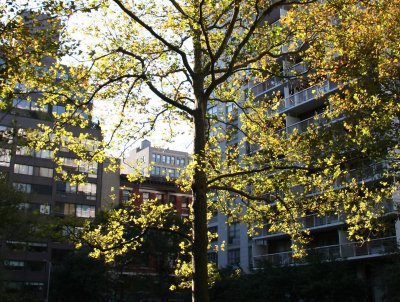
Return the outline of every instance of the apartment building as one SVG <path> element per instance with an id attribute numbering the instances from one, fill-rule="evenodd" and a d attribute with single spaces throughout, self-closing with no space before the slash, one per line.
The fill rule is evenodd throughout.
<path id="1" fill-rule="evenodd" d="M 400 221 L 395 222 L 397 215 L 397 205 L 400 201 L 399 195 L 397 192 L 387 204 L 385 210 L 385 217 L 393 222 L 392 230 L 383 236 L 375 236 L 369 241 L 364 243 L 349 241 L 344 215 L 333 214 L 322 217 L 312 214 L 298 218 L 310 232 L 312 240 L 308 248 L 308 253 L 317 255 L 322 261 L 337 260 L 354 260 L 355 265 L 361 265 L 367 261 L 390 255 L 398 251 L 397 245 L 400 241 Z M 254 79 L 244 89 L 250 89 L 258 101 L 279 94 L 282 98 L 277 110 L 285 122 L 285 128 L 281 130 L 289 134 L 295 129 L 299 133 L 306 132 L 309 126 L 313 124 L 323 125 L 330 122 L 318 117 L 326 110 L 330 108 L 326 98 L 331 94 L 338 91 L 337 85 L 327 79 L 316 85 L 311 86 L 305 81 L 300 81 L 295 77 L 291 78 L 290 74 L 301 74 L 307 72 L 307 66 L 301 62 L 292 63 L 282 60 L 282 68 L 288 77 L 280 78 L 272 77 L 261 83 Z M 247 271 L 262 267 L 263 262 L 267 261 L 277 266 L 303 264 L 305 259 L 293 258 L 292 243 L 288 235 L 277 232 L 270 232 L 267 224 L 253 237 L 249 238 L 247 225 L 236 223 L 228 225 L 226 217 L 220 213 L 216 213 L 209 222 L 209 232 L 218 233 L 218 239 L 214 242 L 219 245 L 225 243 L 225 249 L 217 253 L 210 250 L 209 259 L 217 263 L 219 267 L 235 266 Z M 356 166 L 349 171 L 349 177 L 356 177 L 357 181 L 362 181 L 367 184 L 378 181 L 387 167 L 386 162 L 380 162 Z M 216 105 L 208 109 L 211 116 L 216 115 L 221 119 L 230 119 L 230 123 L 238 127 L 242 126 L 238 117 L 241 110 L 231 103 Z M 268 17 L 267 21 L 272 25 L 288 12 L 284 6 L 273 11 Z M 237 130 L 230 139 L 221 143 L 222 153 L 228 145 L 238 144 L 244 136 Z M 257 148 L 250 148 L 246 151 L 243 147 L 241 154 L 257 152 Z M 375 291 L 376 301 L 379 301 L 379 291 Z M 231 126 L 218 125 L 224 130 Z"/>
<path id="2" fill-rule="evenodd" d="M 125 261 L 117 262 L 113 272 L 118 278 L 120 285 L 115 291 L 115 297 L 128 297 L 134 301 L 181 301 L 180 292 L 173 292 L 169 290 L 170 284 L 175 281 L 174 272 L 174 264 L 179 252 L 178 244 L 182 239 L 181 237 L 161 231 L 152 231 L 150 230 L 142 247 L 136 251 L 130 251 L 124 257 Z M 138 205 L 147 200 L 153 200 L 159 203 L 170 203 L 174 205 L 177 217 L 185 218 L 189 216 L 189 206 L 193 196 L 188 192 L 183 192 L 172 182 L 161 176 L 150 176 L 141 182 L 132 182 L 128 180 L 127 175 L 121 173 L 120 180 L 120 185 L 119 200 L 121 204 L 135 197 L 134 202 Z M 156 152 L 160 151 L 158 148 Z"/>
<path id="3" fill-rule="evenodd" d="M 48 126 L 53 125 L 54 113 L 61 114 L 66 110 L 65 104 L 49 105 L 42 106 L 37 103 L 42 94 L 39 92 L 32 95 L 29 100 L 22 94 L 13 100 L 11 109 L 0 113 L 0 171 L 14 188 L 26 194 L 26 202 L 19 205 L 22 211 L 48 217 L 58 217 L 73 216 L 79 219 L 93 219 L 102 207 L 111 203 L 110 192 L 111 185 L 119 189 L 119 173 L 104 173 L 104 164 L 79 160 L 75 154 L 69 150 L 68 146 L 61 146 L 56 157 L 61 160 L 62 169 L 69 175 L 76 174 L 84 175 L 84 183 L 74 183 L 63 181 L 57 176 L 54 151 L 45 149 L 39 150 L 31 149 L 26 146 L 24 137 L 28 129 L 38 129 L 39 123 Z M 71 250 L 73 246 L 64 242 L 58 242 L 44 238 L 36 238 L 29 235 L 16 238 L 11 237 L 1 238 L 0 252 L 1 258 L 0 266 L 2 272 L 1 277 L 2 289 L 5 293 L 26 294 L 35 296 L 41 300 L 47 300 L 48 296 L 52 265 L 62 260 L 65 253 Z M 89 116 L 82 111 L 75 112 L 89 121 L 87 128 L 73 127 L 68 128 L 75 138 L 84 133 L 89 134 L 93 141 L 86 140 L 79 143 L 91 145 L 92 151 L 96 145 L 94 140 L 101 141 L 102 137 L 99 126 L 91 121 Z M 56 63 L 56 59 L 51 57 L 44 57 L 38 72 L 42 71 Z M 63 79 L 57 77 L 53 81 L 59 81 Z M 47 27 L 44 21 L 43 29 Z M 44 20 L 44 16 L 37 16 Z"/>
<path id="4" fill-rule="evenodd" d="M 142 175 L 149 177 L 148 176 L 177 178 L 180 174 L 180 170 L 186 166 L 190 159 L 189 154 L 186 152 L 161 148 L 153 147 L 149 140 L 143 140 L 140 146 L 131 152 L 123 162 L 125 170 L 122 172 L 127 174 L 131 173 L 135 169 L 139 169 Z"/>

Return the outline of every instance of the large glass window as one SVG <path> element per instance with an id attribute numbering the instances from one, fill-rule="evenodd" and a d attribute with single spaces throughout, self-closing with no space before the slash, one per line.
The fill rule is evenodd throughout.
<path id="1" fill-rule="evenodd" d="M 13 129 L 10 127 L 0 125 L 0 141 L 6 142 L 8 143 L 12 143 L 13 141 Z"/>
<path id="2" fill-rule="evenodd" d="M 228 265 L 240 265 L 240 249 L 231 249 L 233 250 L 228 250 Z"/>
<path id="3" fill-rule="evenodd" d="M 142 193 L 143 201 L 148 201 L 150 198 L 150 193 L 146 192 L 144 192 Z"/>
<path id="4" fill-rule="evenodd" d="M 81 192 L 87 195 L 87 199 L 95 200 L 96 198 L 97 185 L 93 183 L 81 183 L 83 184 L 78 184 L 78 192 Z"/>
<path id="5" fill-rule="evenodd" d="M 11 150 L 7 149 L 4 149 L 0 148 L 0 166 L 7 166 L 7 168 L 10 164 L 11 158 Z"/>
<path id="6" fill-rule="evenodd" d="M 95 206 L 85 205 L 76 205 L 76 216 L 79 217 L 87 218 L 91 218 L 95 217 Z"/>
<path id="7" fill-rule="evenodd" d="M 122 201 L 128 201 L 130 197 L 131 193 L 131 190 L 124 189 L 123 191 L 122 189 L 121 197 Z"/>
<path id="8" fill-rule="evenodd" d="M 29 175 L 33 175 L 33 166 L 17 164 L 15 164 L 14 167 L 14 173 L 21 174 Z"/>
<path id="9" fill-rule="evenodd" d="M 23 270 L 25 266 L 25 262 L 24 261 L 14 260 L 4 260 L 4 267 L 8 270 Z"/>
<path id="10" fill-rule="evenodd" d="M 27 193 L 31 193 L 32 189 L 32 188 L 31 184 L 21 183 L 13 183 L 14 188 L 19 191 Z"/>
<path id="11" fill-rule="evenodd" d="M 63 209 L 62 213 L 65 215 L 75 215 L 75 204 L 69 203 L 64 203 L 63 205 Z"/>
<path id="12" fill-rule="evenodd" d="M 39 176 L 44 177 L 52 178 L 53 176 L 53 169 L 41 167 L 39 167 Z"/>

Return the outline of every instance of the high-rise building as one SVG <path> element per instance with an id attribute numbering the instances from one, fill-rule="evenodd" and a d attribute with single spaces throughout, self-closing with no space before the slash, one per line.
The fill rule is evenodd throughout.
<path id="1" fill-rule="evenodd" d="M 218 239 L 213 242 L 220 245 L 225 243 L 225 248 L 217 252 L 209 250 L 209 259 L 217 263 L 220 268 L 231 265 L 239 267 L 248 272 L 253 268 L 260 268 L 263 262 L 267 261 L 277 266 L 290 265 L 304 263 L 304 259 L 293 258 L 292 243 L 290 237 L 286 234 L 278 232 L 270 232 L 267 225 L 254 237 L 249 237 L 247 225 L 236 223 L 228 225 L 226 216 L 216 212 L 209 222 L 209 232 L 218 234 Z M 337 85 L 327 79 L 317 85 L 311 86 L 304 81 L 299 81 L 294 77 L 290 78 L 290 73 L 297 74 L 307 73 L 307 67 L 300 59 L 295 64 L 282 60 L 282 70 L 287 73 L 287 77 L 281 78 L 272 77 L 260 84 L 256 78 L 243 88 L 251 90 L 257 100 L 279 95 L 283 98 L 277 110 L 285 121 L 285 127 L 283 131 L 290 134 L 295 128 L 299 134 L 306 131 L 310 124 L 321 123 L 325 120 L 316 118 L 330 107 L 326 101 L 328 96 L 337 91 Z M 322 261 L 337 260 L 361 260 L 353 262 L 361 266 L 364 260 L 387 256 L 399 251 L 397 246 L 400 241 L 400 223 L 396 222 L 387 236 L 377 236 L 362 244 L 358 242 L 349 241 L 345 218 L 339 214 L 333 214 L 321 217 L 311 213 L 307 216 L 298 218 L 310 232 L 312 239 L 309 249 L 309 253 L 317 254 Z M 386 162 L 378 162 L 356 167 L 349 171 L 350 177 L 357 175 L 357 180 L 366 183 L 371 183 L 380 178 L 387 167 Z M 241 127 L 238 117 L 241 109 L 230 103 L 222 103 L 208 108 L 210 116 L 217 115 L 220 120 L 229 120 L 230 124 Z M 389 220 L 394 221 L 396 216 L 396 206 L 400 201 L 398 192 L 386 206 L 386 216 L 394 218 Z M 223 153 L 227 146 L 240 142 L 244 136 L 239 131 L 235 131 L 229 140 L 223 141 L 220 145 Z M 285 7 L 276 8 L 268 17 L 267 21 L 272 25 L 288 12 Z M 243 148 L 241 154 L 257 151 Z M 229 127 L 220 123 L 221 128 L 225 130 Z"/>
<path id="2" fill-rule="evenodd" d="M 149 140 L 143 140 L 140 147 L 137 148 L 130 153 L 124 161 L 124 166 L 125 170 L 122 172 L 127 174 L 132 172 L 135 169 L 139 169 L 142 175 L 147 176 L 154 176 L 176 178 L 180 176 L 180 170 L 186 166 L 190 159 L 189 154 L 186 152 L 161 148 L 153 147 Z"/>
<path id="3" fill-rule="evenodd" d="M 38 128 L 38 124 L 53 125 L 54 113 L 60 114 L 65 111 L 65 104 L 49 105 L 40 106 L 36 101 L 42 96 L 40 91 L 27 98 L 22 94 L 12 100 L 12 108 L 7 111 L 0 112 L 0 172 L 4 174 L 9 183 L 17 190 L 26 193 L 26 202 L 18 206 L 24 211 L 51 217 L 63 217 L 68 215 L 84 219 L 93 219 L 104 204 L 110 205 L 110 189 L 113 185 L 118 191 L 119 185 L 119 173 L 105 173 L 103 168 L 105 164 L 101 164 L 79 160 L 75 154 L 69 150 L 68 146 L 60 147 L 57 156 L 61 161 L 63 170 L 69 174 L 82 174 L 85 178 L 85 183 L 73 183 L 57 178 L 56 166 L 53 151 L 44 149 L 38 150 L 28 148 L 24 143 L 24 134 L 29 130 Z M 1 239 L 0 251 L 2 272 L 0 277 L 2 284 L 2 289 L 7 293 L 21 293 L 34 295 L 43 300 L 47 300 L 52 266 L 63 257 L 67 251 L 73 249 L 73 245 L 44 238 L 37 238 L 29 236 L 20 236 L 17 238 L 9 237 Z M 89 121 L 87 128 L 73 127 L 68 128 L 75 137 L 87 132 L 93 139 L 101 141 L 102 137 L 100 129 L 96 124 Z M 43 57 L 42 64 L 43 71 L 57 62 L 57 58 Z M 43 22 L 46 29 L 46 22 L 44 16 L 39 16 Z M 82 112 L 77 112 L 87 119 L 91 118 Z M 54 81 L 63 80 L 55 77 Z M 42 29 L 34 27 L 35 31 Z"/>

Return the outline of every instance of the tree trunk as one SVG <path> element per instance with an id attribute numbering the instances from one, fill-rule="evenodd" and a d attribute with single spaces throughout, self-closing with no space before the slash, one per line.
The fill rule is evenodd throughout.
<path id="1" fill-rule="evenodd" d="M 194 173 L 194 177 L 192 186 L 193 194 L 193 217 L 192 228 L 193 246 L 192 253 L 193 269 L 192 300 L 194 302 L 208 302 L 209 300 L 208 292 L 207 247 L 208 243 L 207 226 L 207 177 L 205 172 L 201 163 L 204 156 L 204 151 L 206 143 L 206 135 L 205 116 L 207 101 L 201 98 L 196 100 L 198 101 L 196 110 L 194 116 L 194 154 L 201 158 L 197 167 Z"/>

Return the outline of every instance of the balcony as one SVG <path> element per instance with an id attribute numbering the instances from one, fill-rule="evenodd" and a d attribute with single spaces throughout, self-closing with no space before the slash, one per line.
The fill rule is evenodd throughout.
<path id="1" fill-rule="evenodd" d="M 285 99 L 285 104 L 284 108 L 278 109 L 279 112 L 295 107 L 299 105 L 315 99 L 335 90 L 337 88 L 337 84 L 326 80 L 321 84 L 315 85 L 294 94 Z"/>
<path id="2" fill-rule="evenodd" d="M 301 121 L 296 123 L 289 126 L 288 126 L 286 131 L 288 134 L 292 133 L 296 128 L 299 134 L 306 132 L 309 127 L 314 124 L 318 126 L 327 124 L 329 121 L 328 119 L 324 117 L 325 113 L 320 114 L 312 117 Z"/>
<path id="3" fill-rule="evenodd" d="M 319 228 L 332 225 L 343 224 L 341 217 L 337 214 L 329 214 L 322 217 L 316 214 L 312 214 L 299 218 L 298 221 L 303 224 L 304 228 L 312 230 L 312 229 Z M 267 223 L 262 230 L 259 230 L 259 235 L 254 239 L 259 239 L 267 237 L 272 237 L 280 235 L 286 235 L 282 232 L 273 232 L 269 231 L 269 226 Z"/>
<path id="4" fill-rule="evenodd" d="M 384 161 L 376 163 L 366 166 L 361 166 L 360 168 L 349 170 L 347 174 L 337 180 L 336 187 L 340 187 L 344 186 L 353 179 L 360 181 L 370 181 L 377 180 L 383 177 L 385 172 L 388 170 L 388 161 Z"/>
<path id="5" fill-rule="evenodd" d="M 389 237 L 371 240 L 362 244 L 355 242 L 344 244 L 340 246 L 341 250 L 341 258 L 348 258 L 353 259 L 351 258 L 366 257 L 373 257 L 383 255 L 390 254 L 398 252 L 398 247 L 396 237 L 392 236 L 393 237 Z"/>
<path id="6" fill-rule="evenodd" d="M 283 81 L 274 76 L 265 81 L 256 85 L 251 88 L 254 95 L 257 98 L 261 96 L 267 92 L 277 87 L 282 84 L 283 84 Z"/>
<path id="7" fill-rule="evenodd" d="M 278 266 L 293 265 L 303 264 L 307 263 L 307 258 L 294 258 L 292 250 L 286 252 L 254 256 L 255 267 L 262 265 L 263 262 L 268 262 L 274 266 Z M 339 245 L 330 245 L 332 246 L 327 246 L 311 249 L 307 249 L 307 253 L 311 256 L 317 257 L 321 261 L 332 261 L 340 258 L 340 249 Z"/>
<path id="8" fill-rule="evenodd" d="M 308 72 L 308 69 L 305 63 L 304 62 L 300 62 L 300 63 L 295 64 L 286 69 L 287 75 L 293 77 L 304 74 Z"/>
<path id="9" fill-rule="evenodd" d="M 316 257 L 321 261 L 345 260 L 345 258 L 349 260 L 370 257 L 376 257 L 396 253 L 398 252 L 398 247 L 396 237 L 392 235 L 392 237 L 381 238 L 362 243 L 354 242 L 338 245 L 324 246 L 306 250 L 309 256 Z M 303 264 L 307 263 L 307 258 L 294 258 L 292 251 L 278 253 L 253 256 L 256 267 L 262 265 L 263 262 L 268 262 L 275 266 Z"/>

